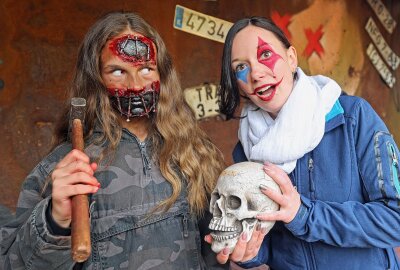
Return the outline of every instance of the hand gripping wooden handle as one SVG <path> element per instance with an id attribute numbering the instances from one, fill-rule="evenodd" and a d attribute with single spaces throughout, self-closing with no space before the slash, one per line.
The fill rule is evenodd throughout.
<path id="1" fill-rule="evenodd" d="M 77 195 L 72 197 L 71 238 L 71 249 L 72 257 L 75 262 L 83 262 L 87 260 L 90 255 L 91 251 L 90 227 L 89 216 L 89 208 L 87 195 Z M 82 151 L 84 150 L 83 127 L 82 123 L 80 119 L 72 119 L 72 144 L 73 148 Z"/>

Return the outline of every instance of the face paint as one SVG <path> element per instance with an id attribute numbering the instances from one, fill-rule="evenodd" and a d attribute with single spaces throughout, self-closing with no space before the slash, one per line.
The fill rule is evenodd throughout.
<path id="1" fill-rule="evenodd" d="M 257 107 L 269 113 L 272 118 L 276 118 L 279 112 L 284 105 L 290 95 L 294 84 L 292 76 L 292 71 L 295 67 L 297 61 L 294 49 L 286 47 L 273 32 L 257 26 L 249 25 L 244 28 L 237 33 L 232 42 L 231 55 L 231 68 L 236 80 L 237 90 L 251 101 Z M 247 66 L 249 69 L 247 76 L 247 83 L 241 80 L 241 76 L 236 76 L 238 71 L 244 70 Z"/>
<path id="2" fill-rule="evenodd" d="M 138 117 L 145 116 L 149 117 L 151 113 L 156 112 L 156 105 L 159 97 L 160 87 L 160 81 L 156 81 L 152 83 L 141 89 L 131 89 L 111 88 L 107 88 L 110 98 L 112 105 L 117 110 L 123 115 L 127 117 L 127 121 L 129 122 L 131 117 Z"/>
<path id="3" fill-rule="evenodd" d="M 113 82 L 107 86 L 108 93 L 112 106 L 123 115 L 127 117 L 127 121 L 130 121 L 130 118 L 145 116 L 149 117 L 151 113 L 156 112 L 156 105 L 158 101 L 160 89 L 160 84 L 159 79 L 154 78 L 150 80 L 151 77 L 142 79 L 147 81 L 148 84 L 141 88 L 124 88 L 126 83 L 117 83 L 118 86 L 113 86 Z M 156 65 L 156 59 L 155 46 L 152 40 L 146 37 L 138 35 L 127 34 L 111 40 L 108 47 L 111 53 L 124 62 L 129 63 L 132 67 L 125 67 L 127 73 L 131 72 L 135 73 L 148 65 Z"/>
<path id="4" fill-rule="evenodd" d="M 264 65 L 273 72 L 275 79 L 275 72 L 274 68 L 278 60 L 283 59 L 280 55 L 275 52 L 270 45 L 264 41 L 258 36 L 257 57 L 258 62 Z M 275 89 L 279 86 L 282 81 L 283 77 L 276 83 L 270 83 L 262 85 L 254 89 L 253 93 L 249 93 L 249 95 L 253 95 L 259 98 L 264 101 L 271 101 L 275 95 L 276 91 Z M 250 69 L 251 68 L 247 67 L 240 72 L 246 71 L 246 84 L 247 82 L 247 75 Z M 264 95 L 269 89 L 273 89 L 271 90 L 268 95 Z M 239 76 L 238 79 L 242 79 Z M 239 74 L 243 76 L 245 75 Z"/>
<path id="5" fill-rule="evenodd" d="M 272 100 L 275 95 L 276 91 L 275 89 L 280 85 L 283 79 L 283 77 L 281 80 L 276 83 L 272 84 L 265 84 L 261 86 L 256 88 L 252 94 L 249 95 L 254 95 L 264 101 L 268 101 Z M 273 88 L 269 95 L 264 96 L 263 94 L 264 92 L 269 90 L 272 86 Z"/>
<path id="6" fill-rule="evenodd" d="M 237 71 L 236 72 L 236 77 L 238 80 L 242 80 L 243 82 L 247 84 L 248 80 L 247 82 L 247 77 L 250 71 L 250 69 L 247 65 L 243 70 Z"/>
<path id="7" fill-rule="evenodd" d="M 154 44 L 152 40 L 146 37 L 142 36 L 128 35 L 124 35 L 123 37 L 117 38 L 110 43 L 109 47 L 111 51 L 121 59 L 126 62 L 131 62 L 135 66 L 143 64 L 149 62 L 156 64 L 155 53 L 154 48 Z"/>
<path id="8" fill-rule="evenodd" d="M 274 73 L 274 68 L 276 63 L 279 59 L 283 59 L 279 54 L 275 53 L 275 52 L 269 44 L 264 41 L 259 37 L 258 38 L 257 57 L 258 61 L 266 66 Z"/>

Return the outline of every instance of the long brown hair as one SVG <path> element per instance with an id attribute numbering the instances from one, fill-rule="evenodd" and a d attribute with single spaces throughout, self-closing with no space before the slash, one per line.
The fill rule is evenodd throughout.
<path id="1" fill-rule="evenodd" d="M 208 204 L 207 195 L 211 193 L 219 174 L 223 170 L 224 166 L 222 154 L 198 125 L 191 110 L 184 100 L 180 83 L 172 63 L 171 58 L 161 37 L 146 21 L 136 14 L 123 12 L 114 12 L 105 15 L 90 28 L 84 39 L 79 51 L 75 74 L 71 88 L 69 92 L 69 97 L 84 97 L 87 102 L 87 109 L 85 117 L 85 130 L 87 139 L 91 136 L 96 125 L 100 126 L 103 131 L 103 136 L 98 139 L 96 143 L 107 142 L 105 152 L 114 152 L 121 138 L 122 130 L 119 120 L 119 116 L 112 107 L 100 74 L 100 57 L 103 47 L 107 41 L 127 29 L 141 34 L 151 39 L 157 47 L 157 66 L 160 76 L 160 95 L 156 113 L 152 121 L 151 139 L 153 143 L 153 158 L 158 164 L 163 175 L 172 186 L 172 195 L 157 207 L 166 210 L 175 202 L 181 191 L 182 185 L 180 174 L 187 180 L 188 200 L 192 213 L 201 214 Z M 67 105 L 55 133 L 55 144 L 67 141 L 69 122 L 68 115 L 69 105 Z"/>

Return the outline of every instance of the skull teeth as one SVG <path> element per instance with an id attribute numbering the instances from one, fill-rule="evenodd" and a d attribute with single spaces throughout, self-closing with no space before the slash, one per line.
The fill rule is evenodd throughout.
<path id="1" fill-rule="evenodd" d="M 238 230 L 237 227 L 238 226 L 226 226 L 221 224 L 223 219 L 213 218 L 210 223 L 209 225 L 209 229 L 217 231 L 228 232 L 234 232 Z"/>
<path id="2" fill-rule="evenodd" d="M 210 234 L 213 239 L 217 241 L 222 241 L 235 238 L 239 236 L 239 233 L 235 233 L 226 235 L 222 235 L 214 233 L 212 233 Z"/>

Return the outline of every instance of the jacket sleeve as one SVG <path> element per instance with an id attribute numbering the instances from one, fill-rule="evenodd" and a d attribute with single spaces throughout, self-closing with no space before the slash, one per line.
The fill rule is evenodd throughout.
<path id="1" fill-rule="evenodd" d="M 400 246 L 400 239 L 398 231 L 400 227 L 400 200 L 399 167 L 398 161 L 399 151 L 392 137 L 389 133 L 384 123 L 365 100 L 360 99 L 351 115 L 354 140 L 354 150 L 357 158 L 358 170 L 363 184 L 362 191 L 366 202 L 348 201 L 342 203 L 313 200 L 301 196 L 302 204 L 294 220 L 285 226 L 295 235 L 308 242 L 320 241 L 334 246 L 367 248 L 371 247 L 386 248 Z"/>
<path id="2" fill-rule="evenodd" d="M 71 258 L 70 251 L 70 236 L 61 236 L 53 235 L 49 232 L 46 217 L 46 210 L 49 204 L 50 196 L 42 195 L 43 191 L 43 185 L 49 174 L 42 162 L 30 173 L 24 182 L 19 197 L 15 218 L 1 228 L 0 235 L 2 261 L 4 259 L 4 269 L 72 269 L 74 263 Z"/>

